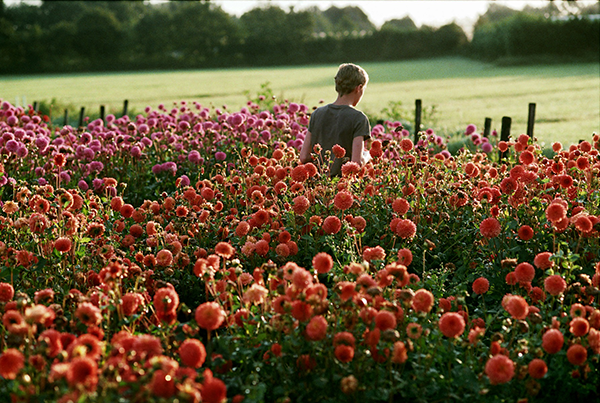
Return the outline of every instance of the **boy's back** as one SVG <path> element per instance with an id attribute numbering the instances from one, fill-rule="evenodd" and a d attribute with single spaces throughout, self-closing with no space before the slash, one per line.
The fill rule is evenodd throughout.
<path id="1" fill-rule="evenodd" d="M 329 104 L 316 109 L 312 114 L 308 129 L 312 135 L 310 148 L 313 149 L 315 144 L 320 144 L 322 148 L 321 158 L 324 160 L 325 156 L 325 150 L 330 150 L 337 144 L 345 149 L 348 159 L 352 154 L 352 145 L 355 137 L 370 138 L 370 129 L 368 119 L 364 113 L 348 105 L 341 105 Z M 333 163 L 330 168 L 330 175 L 333 176 L 339 175 L 341 171 L 342 159 L 336 158 L 332 155 L 330 158 L 334 159 Z"/>

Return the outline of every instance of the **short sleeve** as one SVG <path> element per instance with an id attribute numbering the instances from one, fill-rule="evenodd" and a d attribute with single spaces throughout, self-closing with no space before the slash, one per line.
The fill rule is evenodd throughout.
<path id="1" fill-rule="evenodd" d="M 371 137 L 370 132 L 371 134 L 370 124 L 368 119 L 364 113 L 360 112 L 360 119 L 358 119 L 354 130 L 353 137 L 353 138 L 361 136 L 365 138 L 365 139 L 369 139 Z"/>

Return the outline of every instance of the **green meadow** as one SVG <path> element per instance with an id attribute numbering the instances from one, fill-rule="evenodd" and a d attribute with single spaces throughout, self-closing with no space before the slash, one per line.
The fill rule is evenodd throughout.
<path id="1" fill-rule="evenodd" d="M 512 117 L 512 134 L 517 135 L 526 131 L 529 102 L 537 103 L 534 133 L 539 142 L 548 146 L 551 142 L 560 141 L 567 144 L 590 138 L 592 133 L 600 131 L 600 63 L 519 66 L 498 66 L 462 58 L 444 58 L 440 59 L 361 64 L 371 76 L 366 93 L 358 107 L 371 116 L 384 118 L 382 111 L 392 103 L 400 103 L 411 121 L 415 99 L 421 99 L 425 110 L 435 109 L 428 124 L 441 134 L 462 130 L 471 122 L 482 128 L 485 117 L 492 117 L 492 127 L 500 132 L 502 116 Z M 53 117 L 62 116 L 65 108 L 71 108 L 72 112 L 84 106 L 87 114 L 97 115 L 100 105 L 105 105 L 107 113 L 121 114 L 125 98 L 129 101 L 129 112 L 140 112 L 147 106 L 155 108 L 162 103 L 168 106 L 183 100 L 190 102 L 197 101 L 204 106 L 222 108 L 225 104 L 229 110 L 238 110 L 246 104 L 249 95 L 256 98 L 265 82 L 278 98 L 305 103 L 310 107 L 335 100 L 333 81 L 337 65 L 312 66 L 261 68 L 237 68 L 213 70 L 167 71 L 22 76 L 0 76 L 0 98 L 16 104 L 31 104 L 35 101 L 53 104 Z"/>

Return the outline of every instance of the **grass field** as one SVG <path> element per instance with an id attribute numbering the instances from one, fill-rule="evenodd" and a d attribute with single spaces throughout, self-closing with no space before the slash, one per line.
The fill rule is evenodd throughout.
<path id="1" fill-rule="evenodd" d="M 513 135 L 526 132 L 528 105 L 531 101 L 537 104 L 535 134 L 539 141 L 547 145 L 554 141 L 571 143 L 590 138 L 591 134 L 600 130 L 600 63 L 501 67 L 461 58 L 442 59 L 362 64 L 370 76 L 370 83 L 359 108 L 372 116 L 381 116 L 381 111 L 392 102 L 401 102 L 406 109 L 412 109 L 416 98 L 422 99 L 424 109 L 435 105 L 435 128 L 440 133 L 461 129 L 471 122 L 482 127 L 485 117 L 492 117 L 492 127 L 499 131 L 502 116 L 513 117 L 512 130 Z M 252 95 L 258 94 L 262 84 L 268 82 L 275 95 L 312 106 L 317 105 L 321 99 L 327 102 L 334 101 L 333 78 L 337 65 L 269 68 L 150 72 L 24 76 L 0 76 L 0 98 L 19 104 L 55 100 L 54 115 L 62 116 L 64 107 L 68 106 L 76 110 L 84 105 L 87 113 L 97 114 L 100 105 L 105 105 L 108 113 L 120 114 L 125 99 L 129 100 L 129 109 L 139 112 L 146 106 L 157 107 L 161 102 L 166 105 L 183 100 L 199 102 L 203 105 L 219 107 L 226 105 L 232 110 L 240 109 L 247 101 L 246 90 Z"/>

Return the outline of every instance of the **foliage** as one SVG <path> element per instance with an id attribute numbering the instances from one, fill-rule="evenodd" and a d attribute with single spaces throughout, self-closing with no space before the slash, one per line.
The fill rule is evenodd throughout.
<path id="1" fill-rule="evenodd" d="M 214 110 L 183 102 L 172 108 L 149 108 L 135 118 L 93 120 L 82 130 L 50 126 L 37 113 L 3 102 L 0 111 L 1 170 L 0 255 L 0 397 L 20 402 L 36 396 L 43 400 L 121 401 L 159 401 L 176 399 L 196 402 L 333 401 L 517 401 L 589 400 L 599 397 L 600 311 L 597 300 L 600 286 L 600 195 L 598 179 L 600 136 L 567 148 L 555 143 L 552 158 L 545 157 L 534 141 L 524 134 L 507 142 L 484 141 L 473 124 L 464 129 L 465 149 L 452 155 L 432 131 L 421 132 L 415 145 L 401 128 L 400 122 L 388 120 L 372 129 L 371 161 L 362 166 L 345 163 L 342 177 L 330 178 L 314 164 L 299 164 L 297 157 L 310 115 L 306 105 L 278 101 L 267 110 L 252 101 L 240 111 Z M 497 150 L 507 151 L 507 157 L 499 161 Z"/>

